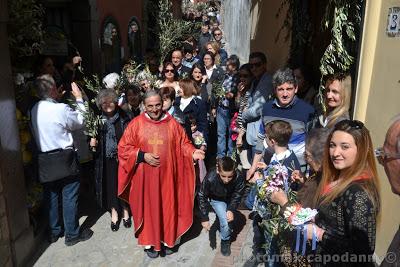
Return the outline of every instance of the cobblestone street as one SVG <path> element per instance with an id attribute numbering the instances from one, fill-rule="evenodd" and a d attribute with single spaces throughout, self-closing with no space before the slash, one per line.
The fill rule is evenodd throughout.
<path id="1" fill-rule="evenodd" d="M 60 238 L 57 242 L 50 245 L 44 251 L 42 255 L 38 255 L 38 259 L 33 265 L 38 267 L 45 266 L 164 266 L 197 266 L 201 267 L 214 266 L 244 266 L 246 261 L 251 255 L 252 233 L 251 222 L 248 218 L 249 211 L 241 211 L 236 217 L 236 222 L 234 226 L 233 242 L 231 247 L 232 253 L 230 257 L 225 257 L 220 254 L 220 242 L 218 228 L 216 223 L 214 223 L 209 233 L 203 231 L 200 223 L 196 218 L 192 227 L 188 233 L 183 236 L 178 252 L 166 257 L 162 256 L 155 259 L 151 259 L 144 253 L 143 248 L 137 245 L 137 240 L 134 236 L 133 232 L 133 228 L 127 229 L 121 223 L 119 231 L 113 233 L 110 228 L 110 217 L 109 213 L 99 214 L 91 214 L 88 216 L 81 216 L 80 223 L 90 227 L 94 233 L 92 238 L 87 241 L 79 243 L 71 247 L 64 246 L 64 238 Z M 211 222 L 215 222 L 215 214 L 210 212 L 210 218 Z"/>

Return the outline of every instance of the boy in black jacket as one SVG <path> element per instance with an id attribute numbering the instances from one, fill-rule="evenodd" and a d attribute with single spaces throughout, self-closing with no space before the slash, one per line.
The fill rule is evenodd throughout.
<path id="1" fill-rule="evenodd" d="M 229 224 L 234 220 L 234 213 L 240 203 L 244 187 L 244 183 L 243 178 L 236 174 L 235 163 L 230 157 L 224 157 L 217 160 L 217 169 L 209 172 L 202 182 L 200 190 L 198 194 L 199 200 L 199 206 L 201 213 L 202 227 L 208 231 L 210 228 L 210 224 L 208 216 L 208 208 L 210 203 L 218 218 L 220 225 L 221 249 L 222 255 L 229 256 L 231 252 L 230 245 L 230 240 L 231 228 Z"/>

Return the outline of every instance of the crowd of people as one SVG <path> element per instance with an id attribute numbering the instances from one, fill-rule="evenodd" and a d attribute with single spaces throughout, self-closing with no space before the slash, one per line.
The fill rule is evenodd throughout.
<path id="1" fill-rule="evenodd" d="M 90 148 L 95 162 L 93 170 L 98 207 L 110 211 L 110 231 L 118 231 L 121 222 L 127 228 L 134 227 L 134 233 L 150 258 L 158 257 L 161 251 L 167 255 L 177 252 L 181 237 L 189 230 L 195 220 L 200 220 L 203 229 L 210 230 L 209 211 L 215 211 L 219 224 L 222 254 L 229 257 L 232 228 L 239 207 L 252 210 L 254 237 L 253 252 L 257 259 L 264 259 L 268 266 L 373 265 L 372 255 L 375 249 L 376 228 L 381 208 L 379 184 L 373 146 L 369 132 L 362 122 L 350 119 L 351 77 L 346 74 L 331 75 L 325 81 L 325 90 L 321 100 L 317 95 L 307 68 L 303 66 L 283 67 L 270 76 L 266 54 L 253 51 L 244 65 L 236 55 L 229 55 L 224 48 L 223 32 L 215 18 L 212 23 L 204 19 L 199 36 L 190 37 L 172 52 L 169 59 L 158 68 L 154 55 L 146 58 L 147 67 L 136 74 L 130 82 L 115 90 L 115 81 L 105 79 L 107 85 L 95 97 L 97 108 L 103 123 L 98 126 L 98 134 L 77 145 L 75 136 L 84 130 L 85 122 L 85 110 L 90 106 L 82 104 L 91 100 L 90 94 L 83 94 L 75 82 L 71 82 L 71 93 L 68 97 L 77 101 L 73 108 L 61 101 L 67 99 L 59 85 L 49 57 L 44 61 L 37 79 L 38 96 L 42 99 L 32 108 L 32 127 L 39 153 L 52 156 L 82 147 Z M 79 229 L 78 210 L 79 178 L 70 172 L 62 178 L 48 170 L 48 177 L 59 177 L 44 183 L 47 208 L 49 215 L 50 243 L 65 235 L 65 244 L 69 246 L 91 238 L 93 231 Z M 306 254 L 301 254 L 295 247 L 299 241 L 292 227 L 278 233 L 267 231 L 263 222 L 279 217 L 280 222 L 291 219 L 300 208 L 318 209 L 318 214 L 303 226 Z M 286 171 L 283 185 L 261 197 L 268 178 L 266 174 L 278 166 Z M 318 256 L 323 258 L 347 254 L 357 257 L 353 263 L 324 262 L 318 261 Z M 279 206 L 279 216 L 267 211 Z M 62 200 L 63 216 L 58 213 L 60 196 Z M 73 66 L 79 63 L 79 59 L 73 58 L 71 71 L 75 74 Z M 39 169 L 49 170 L 49 165 L 39 166 Z M 292 192 L 297 193 L 294 200 L 288 195 Z"/>

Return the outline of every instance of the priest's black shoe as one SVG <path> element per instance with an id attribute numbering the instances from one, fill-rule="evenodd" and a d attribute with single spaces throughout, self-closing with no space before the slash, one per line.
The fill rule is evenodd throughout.
<path id="1" fill-rule="evenodd" d="M 153 249 L 155 248 L 150 248 L 152 249 L 145 249 L 145 251 L 148 257 L 153 258 L 157 258 L 159 256 L 159 252 L 155 250 Z"/>
<path id="2" fill-rule="evenodd" d="M 165 253 L 165 255 L 170 255 L 177 252 L 178 250 L 178 245 L 176 245 L 176 246 L 172 248 L 162 245 L 163 247 L 163 249 Z"/>

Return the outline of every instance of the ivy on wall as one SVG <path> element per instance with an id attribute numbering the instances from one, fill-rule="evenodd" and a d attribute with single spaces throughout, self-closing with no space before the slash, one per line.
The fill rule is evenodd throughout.
<path id="1" fill-rule="evenodd" d="M 280 6 L 276 15 L 277 19 L 281 15 L 283 10 L 287 7 L 287 13 L 275 39 L 275 41 L 278 41 L 283 31 L 286 30 L 286 34 L 283 40 L 288 41 L 291 36 L 291 42 L 288 63 L 290 64 L 294 64 L 300 61 L 299 59 L 301 56 L 305 46 L 309 44 L 311 40 L 311 23 L 309 19 L 308 13 L 304 5 L 304 1 L 294 0 L 282 0 L 281 6 Z"/>
<path id="2" fill-rule="evenodd" d="M 343 72 L 349 71 L 355 59 L 355 55 L 351 49 L 351 43 L 356 41 L 356 27 L 358 28 L 361 22 L 361 14 L 362 0 L 342 1 L 344 0 L 330 0 L 327 5 L 325 14 L 322 23 L 323 30 L 330 30 L 331 34 L 331 42 L 327 47 L 320 61 L 320 71 L 322 76 L 335 73 L 336 71 Z"/>
<path id="3" fill-rule="evenodd" d="M 25 69 L 31 67 L 27 63 L 26 59 L 39 53 L 43 44 L 43 37 L 44 33 L 42 27 L 42 21 L 44 14 L 44 8 L 35 0 L 8 0 L 9 21 L 8 26 L 8 38 L 12 64 L 13 68 L 19 68 L 24 67 Z"/>
<path id="4" fill-rule="evenodd" d="M 363 0 L 326 0 L 326 5 L 321 24 L 322 31 L 330 31 L 330 42 L 326 48 L 320 60 L 319 70 L 321 75 L 319 91 L 319 95 L 320 103 L 323 104 L 322 97 L 325 89 L 323 82 L 326 76 L 338 72 L 349 72 L 354 65 L 357 50 L 355 49 L 356 37 L 360 33 L 361 17 Z M 304 1 L 294 0 L 283 0 L 282 4 L 277 15 L 278 17 L 285 7 L 289 9 L 281 29 L 287 29 L 292 38 L 290 50 L 289 63 L 295 62 L 304 46 L 310 42 L 311 37 L 310 26 L 310 22 L 307 15 L 307 10 L 305 10 Z"/>
<path id="5" fill-rule="evenodd" d="M 323 95 L 325 88 L 323 83 L 325 76 L 339 72 L 345 73 L 350 71 L 354 64 L 357 51 L 356 52 L 353 48 L 356 41 L 356 37 L 360 31 L 361 23 L 361 12 L 363 0 L 329 0 L 325 12 L 322 22 L 322 26 L 324 30 L 330 30 L 331 36 L 331 40 L 320 60 L 320 65 L 319 69 L 321 73 L 320 85 L 318 97 L 321 105 L 325 112 L 326 108 L 323 103 Z"/>

